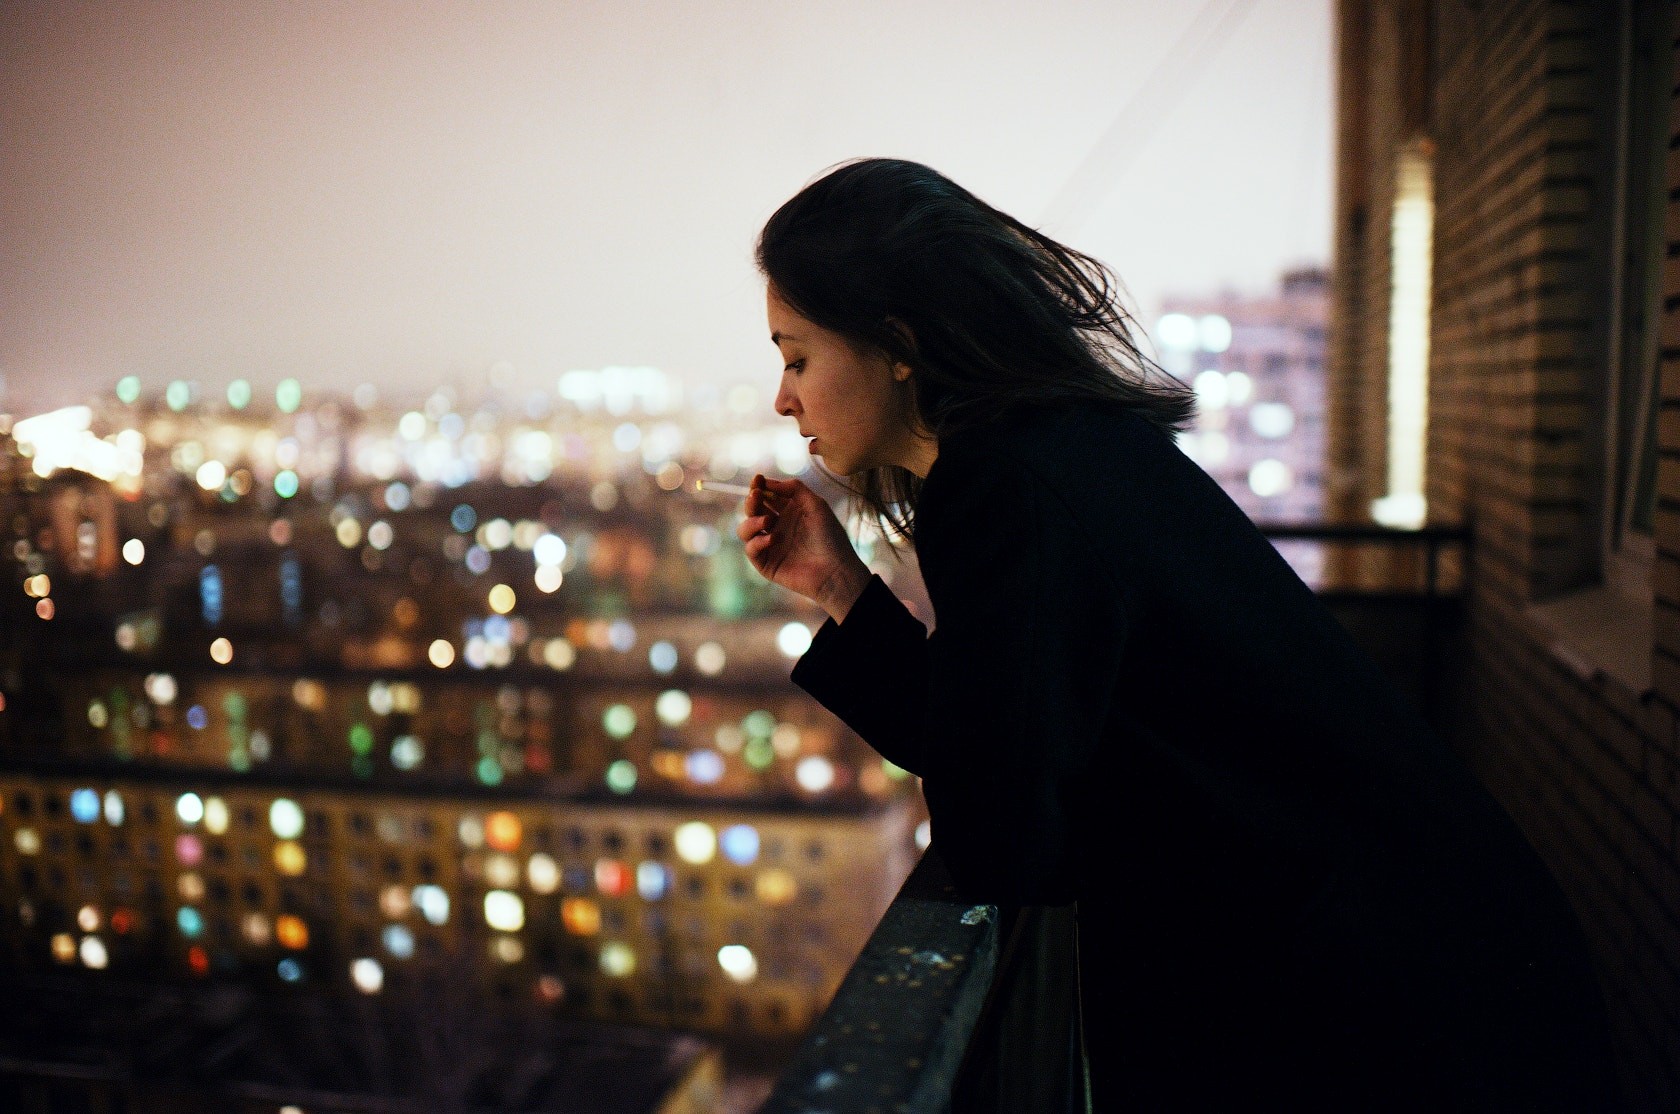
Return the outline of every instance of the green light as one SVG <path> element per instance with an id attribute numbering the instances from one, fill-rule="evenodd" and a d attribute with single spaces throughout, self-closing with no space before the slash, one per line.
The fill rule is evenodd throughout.
<path id="1" fill-rule="evenodd" d="M 499 762 L 494 757 L 486 756 L 479 760 L 476 768 L 477 776 L 482 783 L 493 786 L 500 783 L 503 777 L 503 772 Z"/>
<path id="2" fill-rule="evenodd" d="M 636 724 L 635 712 L 626 704 L 615 704 L 606 709 L 603 715 L 603 727 L 611 737 L 621 739 L 626 738 L 634 732 Z"/>
<path id="3" fill-rule="evenodd" d="M 350 728 L 348 738 L 350 748 L 356 755 L 365 756 L 371 753 L 374 741 L 373 733 L 367 725 L 360 723 L 356 723 Z"/>
<path id="4" fill-rule="evenodd" d="M 188 405 L 191 395 L 191 388 L 187 382 L 180 380 L 170 381 L 166 389 L 165 397 L 167 405 L 173 410 L 178 412 L 182 410 Z"/>
<path id="5" fill-rule="evenodd" d="M 227 386 L 227 399 L 230 406 L 237 410 L 245 408 L 252 399 L 252 388 L 248 381 L 241 379 L 236 379 Z"/>
<path id="6" fill-rule="evenodd" d="M 300 407 L 302 399 L 302 391 L 300 383 L 294 378 L 287 378 L 279 383 L 276 389 L 276 402 L 279 409 L 285 413 L 293 413 Z"/>
<path id="7" fill-rule="evenodd" d="M 882 758 L 882 768 L 886 776 L 894 780 L 901 780 L 909 776 L 908 771 L 900 767 L 888 760 Z"/>
<path id="8" fill-rule="evenodd" d="M 373 763 L 370 756 L 361 754 L 352 755 L 352 771 L 356 776 L 364 778 L 372 777 L 373 769 Z"/>
<path id="9" fill-rule="evenodd" d="M 137 376 L 129 375 L 118 380 L 116 387 L 116 393 L 118 400 L 126 404 L 132 404 L 138 400 L 141 390 L 141 383 Z"/>
<path id="10" fill-rule="evenodd" d="M 237 691 L 230 691 L 224 696 L 223 707 L 228 717 L 236 722 L 244 720 L 247 712 L 247 703 L 245 697 Z"/>
<path id="11" fill-rule="evenodd" d="M 290 470 L 282 470 L 276 474 L 274 481 L 274 488 L 277 494 L 283 498 L 290 498 L 296 495 L 299 488 L 299 480 L 297 474 Z"/>
<path id="12" fill-rule="evenodd" d="M 625 794 L 629 793 L 634 789 L 637 779 L 637 770 L 635 764 L 627 759 L 620 759 L 611 763 L 606 770 L 605 779 L 607 785 L 614 793 Z"/>
<path id="13" fill-rule="evenodd" d="M 748 736 L 762 736 L 767 738 L 774 732 L 776 721 L 772 713 L 764 710 L 756 710 L 742 719 L 742 729 Z"/>
<path id="14" fill-rule="evenodd" d="M 748 765 L 757 770 L 767 769 L 774 761 L 774 750 L 770 740 L 766 737 L 757 736 L 748 740 L 743 749 L 743 756 Z"/>

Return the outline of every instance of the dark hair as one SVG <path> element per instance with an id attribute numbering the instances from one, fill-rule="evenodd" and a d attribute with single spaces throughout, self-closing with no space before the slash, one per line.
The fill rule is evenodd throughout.
<path id="1" fill-rule="evenodd" d="M 755 262 L 779 298 L 803 317 L 845 338 L 861 352 L 879 353 L 914 370 L 899 395 L 906 421 L 939 437 L 1001 417 L 1009 411 L 1067 401 L 1110 404 L 1133 410 L 1172 436 L 1191 423 L 1195 412 L 1195 392 L 1142 353 L 1131 336 L 1132 318 L 1119 300 L 1120 284 L 1108 267 L 996 210 L 925 164 L 875 157 L 845 162 L 804 187 L 773 214 L 757 237 Z M 903 466 L 875 467 L 841 480 L 860 512 L 913 544 L 915 508 L 923 481 Z"/>

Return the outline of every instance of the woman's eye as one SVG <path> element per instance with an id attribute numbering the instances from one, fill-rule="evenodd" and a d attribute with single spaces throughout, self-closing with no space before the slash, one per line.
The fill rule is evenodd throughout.
<path id="1" fill-rule="evenodd" d="M 785 370 L 790 370 L 797 373 L 803 369 L 804 364 L 804 360 L 796 360 L 785 365 Z"/>

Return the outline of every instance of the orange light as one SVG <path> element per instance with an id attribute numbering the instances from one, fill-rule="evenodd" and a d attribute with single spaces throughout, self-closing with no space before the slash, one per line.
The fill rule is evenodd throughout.
<path id="1" fill-rule="evenodd" d="M 593 900 L 586 898 L 567 898 L 562 900 L 562 919 L 567 931 L 575 935 L 588 936 L 596 934 L 600 930 L 601 916 L 599 907 Z"/>
<path id="2" fill-rule="evenodd" d="M 132 912 L 125 908 L 117 908 L 112 911 L 109 921 L 112 931 L 118 934 L 126 934 L 133 928 L 134 916 Z"/>
<path id="3" fill-rule="evenodd" d="M 774 868 L 758 874 L 755 887 L 758 899 L 768 905 L 782 905 L 792 900 L 797 895 L 797 884 L 793 876 L 784 869 Z"/>
<path id="4" fill-rule="evenodd" d="M 295 877 L 303 873 L 307 865 L 307 856 L 299 844 L 289 841 L 283 841 L 275 845 L 273 856 L 276 868 L 284 875 Z"/>
<path id="5" fill-rule="evenodd" d="M 283 947 L 294 950 L 300 950 L 308 946 L 309 935 L 307 927 L 303 921 L 295 915 L 286 914 L 278 917 L 275 926 L 276 937 Z"/>
<path id="6" fill-rule="evenodd" d="M 201 976 L 207 974 L 209 969 L 209 962 L 207 954 L 201 946 L 194 945 L 188 949 L 188 963 L 194 973 Z"/>
<path id="7" fill-rule="evenodd" d="M 487 817 L 485 823 L 485 838 L 488 845 L 496 851 L 511 852 L 518 850 L 522 836 L 522 826 L 518 817 L 510 812 L 495 812 Z"/>

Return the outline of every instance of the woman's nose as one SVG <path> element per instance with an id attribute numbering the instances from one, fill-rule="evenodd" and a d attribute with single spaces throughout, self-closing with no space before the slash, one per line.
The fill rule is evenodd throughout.
<path id="1" fill-rule="evenodd" d="M 796 416 L 796 397 L 785 383 L 779 389 L 774 404 L 775 412 L 783 416 Z"/>

